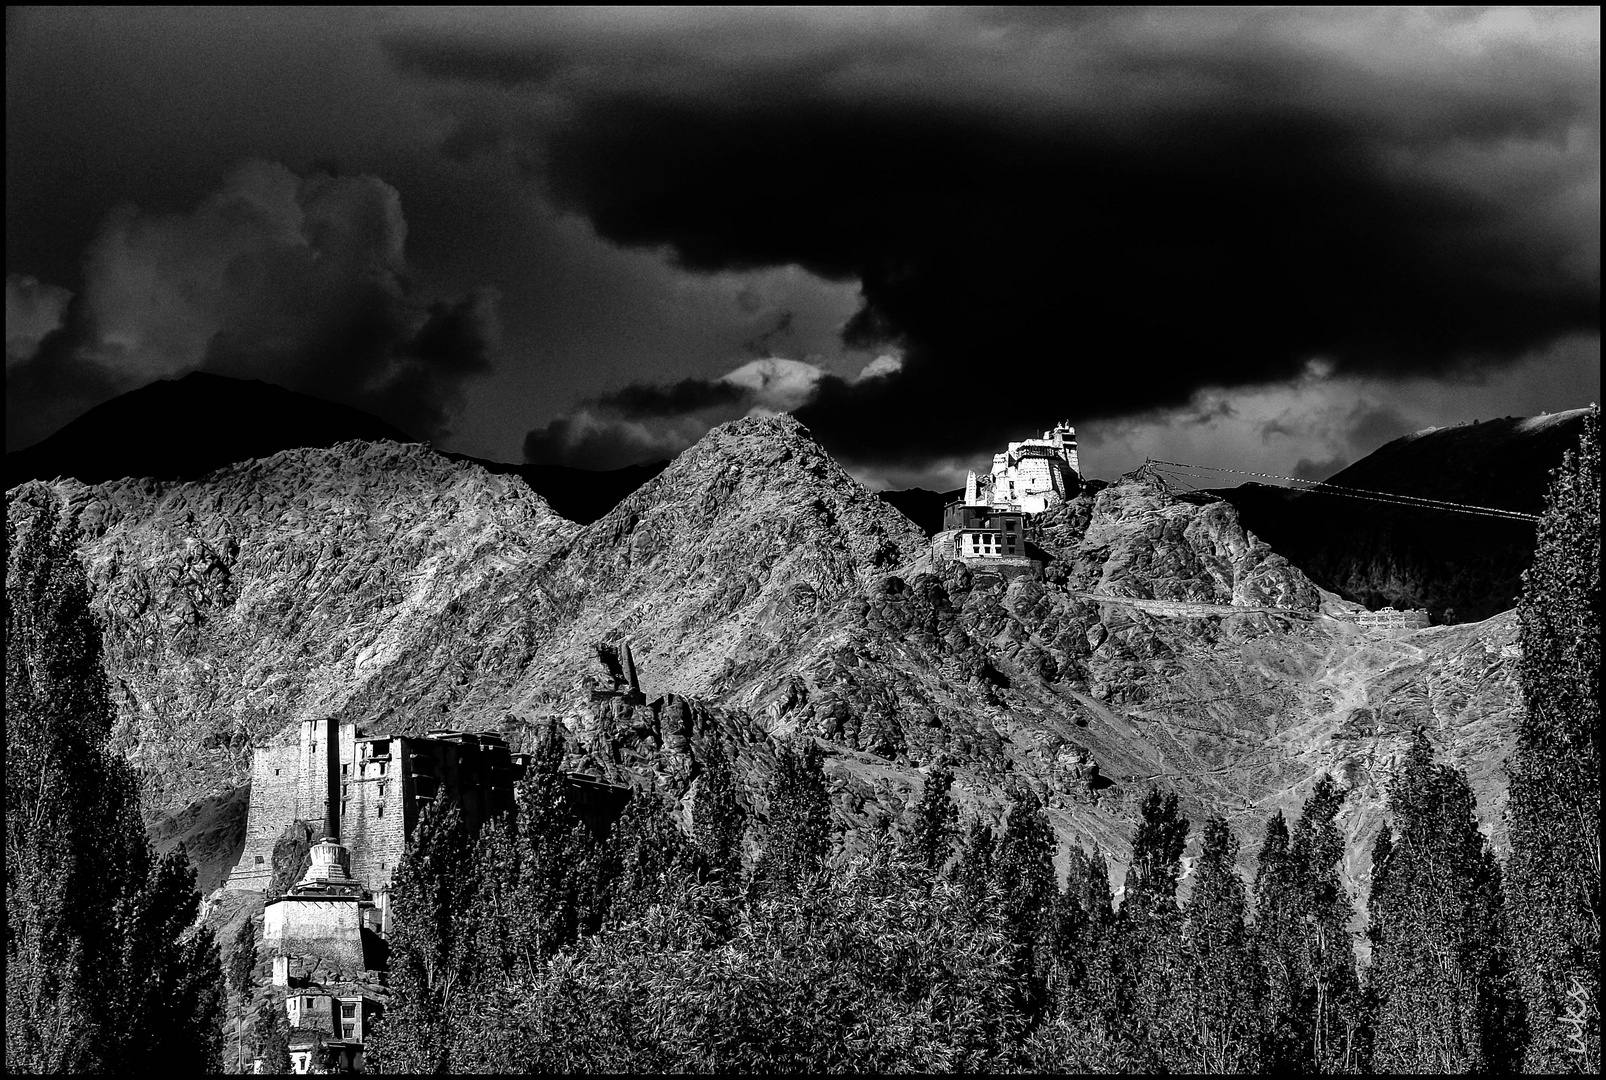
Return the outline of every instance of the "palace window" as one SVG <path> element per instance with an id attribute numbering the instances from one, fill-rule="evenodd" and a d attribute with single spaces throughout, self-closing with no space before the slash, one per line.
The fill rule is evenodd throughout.
<path id="1" fill-rule="evenodd" d="M 343 1019 L 350 1019 L 355 1017 L 356 1013 L 356 1007 L 355 1003 L 342 1003 L 342 1015 Z"/>
<path id="2" fill-rule="evenodd" d="M 354 1037 L 354 1025 L 350 1024 L 343 1024 L 343 1038 L 346 1040 L 352 1040 Z"/>

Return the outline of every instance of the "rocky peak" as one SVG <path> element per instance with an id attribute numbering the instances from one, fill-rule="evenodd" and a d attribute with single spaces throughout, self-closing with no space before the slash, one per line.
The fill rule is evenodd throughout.
<path id="1" fill-rule="evenodd" d="M 583 677 L 589 665 L 579 661 L 589 642 L 631 639 L 643 684 L 705 694 L 729 688 L 730 664 L 860 589 L 876 575 L 922 556 L 927 545 L 922 531 L 843 471 L 792 416 L 747 417 L 718 427 L 597 522 L 585 528 L 539 575 L 539 590 L 572 618 L 554 628 L 553 673 L 543 689 L 555 692 L 565 680 Z"/>

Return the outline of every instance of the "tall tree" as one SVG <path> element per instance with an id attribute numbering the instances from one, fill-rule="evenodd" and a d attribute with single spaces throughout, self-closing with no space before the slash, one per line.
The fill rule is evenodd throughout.
<path id="1" fill-rule="evenodd" d="M 1000 893 L 1004 931 L 1015 948 L 1020 975 L 1018 980 L 1020 1009 L 1028 1018 L 1036 1018 L 1042 1007 L 1051 956 L 1048 938 L 1052 932 L 1049 923 L 1058 894 L 1053 861 L 1058 839 L 1039 800 L 1028 788 L 1014 790 L 1005 820 L 1005 830 L 991 868 Z"/>
<path id="2" fill-rule="evenodd" d="M 1346 794 L 1330 775 L 1318 779 L 1290 836 L 1289 852 L 1298 885 L 1303 970 L 1307 973 L 1310 1059 L 1312 1067 L 1329 1072 L 1351 1072 L 1361 1068 L 1360 1050 L 1364 1040 L 1361 995 L 1350 928 L 1355 908 L 1339 877 L 1345 844 L 1335 821 Z"/>
<path id="3" fill-rule="evenodd" d="M 1600 487 L 1599 408 L 1587 415 L 1580 444 L 1554 473 L 1532 565 L 1525 574 L 1519 607 L 1520 679 L 1526 707 L 1510 769 L 1509 832 L 1512 851 L 1507 876 L 1513 924 L 1522 928 L 1512 939 L 1530 1035 L 1525 1063 L 1528 1070 L 1600 1072 L 1600 688 L 1601 684 Z"/>
<path id="4" fill-rule="evenodd" d="M 911 848 L 917 858 L 931 871 L 939 871 L 952 855 L 953 844 L 959 833 L 958 811 L 951 794 L 954 777 L 951 769 L 939 764 L 932 767 L 926 775 L 921 798 L 915 808 L 911 844 Z"/>
<path id="5" fill-rule="evenodd" d="M 1488 1071 L 1482 1024 L 1490 963 L 1500 933 L 1498 908 L 1490 900 L 1498 897 L 1498 870 L 1476 826 L 1470 790 L 1457 772 L 1433 764 L 1431 748 L 1422 732 L 1416 733 L 1388 797 L 1395 828 L 1385 828 L 1374 847 L 1368 935 L 1373 946 L 1370 986 L 1374 1000 L 1375 1069 L 1385 1072 L 1441 1072 Z"/>
<path id="6" fill-rule="evenodd" d="M 1096 846 L 1088 853 L 1072 847 L 1065 887 L 1055 906 L 1048 943 L 1053 959 L 1049 990 L 1052 1010 L 1047 1023 L 1040 1025 L 1026 1048 L 1030 1064 L 1051 1071 L 1084 1072 L 1132 1071 L 1142 1068 L 1147 1058 L 1137 1051 L 1127 1020 L 1130 1010 L 1129 973 L 1116 934 L 1117 919 L 1104 856 Z"/>
<path id="7" fill-rule="evenodd" d="M 1187 1029 L 1182 1052 L 1185 1071 L 1216 1074 L 1256 1072 L 1259 1066 L 1260 976 L 1246 925 L 1246 899 L 1244 885 L 1235 868 L 1237 844 L 1224 818 L 1214 816 L 1206 822 L 1202 851 L 1195 869 L 1192 892 L 1185 910 L 1184 948 L 1187 978 L 1180 998 L 1186 1003 Z"/>
<path id="8" fill-rule="evenodd" d="M 711 879 L 733 885 L 741 873 L 742 845 L 746 815 L 739 800 L 733 771 L 720 739 L 712 733 L 705 743 L 700 775 L 692 807 L 692 835 Z"/>
<path id="9" fill-rule="evenodd" d="M 392 883 L 389 964 L 390 1001 L 372 1039 L 375 1056 L 388 1072 L 431 1073 L 448 1071 L 450 1064 L 450 1020 L 462 1004 L 461 991 L 472 976 L 473 941 L 465 939 L 462 917 L 474 900 L 471 849 L 459 808 L 443 794 L 423 808 Z"/>
<path id="10" fill-rule="evenodd" d="M 254 918 L 247 917 L 240 925 L 232 942 L 226 975 L 229 988 L 244 999 L 249 999 L 253 986 L 253 974 L 259 959 L 259 939 Z"/>
<path id="11" fill-rule="evenodd" d="M 1181 1042 L 1185 1034 L 1178 1011 L 1183 978 L 1181 912 L 1176 899 L 1189 823 L 1179 812 L 1176 794 L 1150 789 L 1140 807 L 1140 818 L 1133 837 L 1132 851 L 1118 927 L 1123 960 L 1132 976 L 1125 984 L 1131 996 L 1129 1019 L 1131 1034 L 1150 1055 L 1151 1065 L 1173 1068 L 1182 1060 Z"/>
<path id="12" fill-rule="evenodd" d="M 1365 1016 L 1349 927 L 1354 907 L 1338 876 L 1344 843 L 1334 820 L 1346 796 L 1330 776 L 1322 776 L 1313 789 L 1293 830 L 1288 830 L 1279 812 L 1269 821 L 1257 876 L 1255 942 L 1266 975 L 1263 1020 L 1265 1067 L 1278 1071 L 1355 1071 L 1365 1067 Z"/>
<path id="13" fill-rule="evenodd" d="M 992 829 L 979 816 L 972 819 L 967 829 L 960 856 L 952 870 L 952 875 L 966 902 L 968 909 L 978 915 L 995 904 L 997 891 L 994 872 L 996 843 Z"/>
<path id="14" fill-rule="evenodd" d="M 225 972 L 228 987 L 237 996 L 239 1003 L 239 1019 L 237 1035 L 237 1049 L 240 1059 L 239 1064 L 243 1067 L 244 1038 L 248 1020 L 247 1014 L 254 987 L 254 973 L 259 957 L 259 940 L 254 918 L 248 916 L 241 923 L 232 942 Z"/>
<path id="15" fill-rule="evenodd" d="M 1417 732 L 1388 800 L 1398 833 L 1384 832 L 1374 850 L 1375 877 L 1369 906 L 1373 952 L 1371 986 L 1376 1001 L 1374 1068 L 1381 1072 L 1439 1073 L 1505 1071 L 1513 1066 L 1507 979 L 1503 953 L 1504 930 L 1499 868 L 1477 825 L 1473 795 L 1459 771 L 1433 763 L 1431 749 L 1423 733 Z"/>
<path id="16" fill-rule="evenodd" d="M 830 806 L 823 768 L 823 754 L 818 744 L 811 739 L 793 740 L 780 745 L 776 757 L 776 780 L 771 796 L 768 833 L 758 867 L 758 878 L 767 888 L 784 892 L 795 891 L 804 880 L 821 869 L 829 847 Z"/>
<path id="17" fill-rule="evenodd" d="M 609 839 L 609 895 L 608 916 L 611 921 L 622 922 L 637 918 L 654 905 L 679 893 L 682 884 L 695 876 L 698 853 L 670 816 L 664 796 L 655 791 L 643 791 L 636 794 L 614 827 Z"/>
<path id="18" fill-rule="evenodd" d="M 255 1058 L 260 1058 L 263 1063 L 263 1072 L 272 1075 L 281 1075 L 290 1073 L 292 1064 L 289 1055 L 289 1043 L 290 1029 L 284 999 L 280 994 L 274 993 L 262 1002 L 253 1018 L 252 1029 L 252 1041 Z"/>
<path id="19" fill-rule="evenodd" d="M 131 768 L 104 745 L 115 715 L 101 661 L 101 643 L 70 521 L 51 490 L 31 485 L 8 496 L 6 599 L 6 1058 L 10 1071 L 84 1071 L 151 1068 L 169 1072 L 214 1071 L 220 1066 L 221 961 L 211 931 L 193 926 L 199 905 L 193 873 L 181 852 L 156 859 L 140 821 L 137 780 Z"/>

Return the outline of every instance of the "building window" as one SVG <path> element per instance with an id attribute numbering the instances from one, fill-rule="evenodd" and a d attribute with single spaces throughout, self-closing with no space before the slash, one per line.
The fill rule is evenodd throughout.
<path id="1" fill-rule="evenodd" d="M 263 864 L 265 860 L 263 856 L 257 855 L 254 859 L 254 864 L 259 865 Z"/>
<path id="2" fill-rule="evenodd" d="M 356 1007 L 355 1003 L 342 1003 L 342 1015 L 343 1019 L 351 1019 L 355 1017 L 356 1013 Z"/>
<path id="3" fill-rule="evenodd" d="M 277 768 L 275 769 L 274 770 L 274 775 L 277 776 L 281 774 L 281 770 Z"/>
<path id="4" fill-rule="evenodd" d="M 386 793 L 386 784 L 381 780 L 378 785 L 378 796 L 382 799 Z"/>
<path id="5" fill-rule="evenodd" d="M 341 814 L 344 815 L 348 813 L 349 809 L 349 800 L 344 798 L 341 801 Z"/>
<path id="6" fill-rule="evenodd" d="M 354 1025 L 348 1024 L 342 1026 L 344 1040 L 350 1040 L 354 1039 Z"/>
<path id="7" fill-rule="evenodd" d="M 341 768 L 342 775 L 349 774 L 349 763 L 342 763 Z"/>
<path id="8" fill-rule="evenodd" d="M 384 804 L 379 804 L 377 808 L 377 815 L 375 816 L 382 818 L 384 815 Z"/>

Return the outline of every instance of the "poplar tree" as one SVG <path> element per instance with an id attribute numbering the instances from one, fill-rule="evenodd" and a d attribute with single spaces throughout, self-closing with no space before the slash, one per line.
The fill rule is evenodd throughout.
<path id="1" fill-rule="evenodd" d="M 412 836 L 393 878 L 390 903 L 389 974 L 390 999 L 371 1041 L 376 1058 L 387 1072 L 428 1073 L 447 1072 L 451 1064 L 451 1017 L 465 1004 L 461 992 L 472 976 L 473 940 L 463 933 L 463 918 L 476 894 L 471 878 L 471 849 L 458 807 L 443 794 L 422 808 Z"/>
<path id="2" fill-rule="evenodd" d="M 952 853 L 953 842 L 958 835 L 958 810 L 950 793 L 954 778 L 952 771 L 943 765 L 935 765 L 927 773 L 921 798 L 915 809 L 911 847 L 916 857 L 931 871 L 938 871 L 944 866 Z"/>
<path id="3" fill-rule="evenodd" d="M 992 829 L 979 816 L 972 819 L 966 833 L 960 856 L 953 867 L 952 874 L 969 911 L 979 918 L 993 906 L 997 892 L 994 876 L 994 864 L 996 844 Z"/>
<path id="4" fill-rule="evenodd" d="M 244 999 L 249 999 L 253 984 L 253 977 L 259 954 L 258 936 L 254 919 L 247 917 L 240 925 L 233 939 L 227 973 L 229 987 Z"/>
<path id="5" fill-rule="evenodd" d="M 1182 997 L 1186 1003 L 1187 1026 L 1182 1065 L 1188 1071 L 1203 1073 L 1238 1073 L 1259 1071 L 1260 975 L 1245 922 L 1247 904 L 1244 886 L 1236 871 L 1237 842 L 1223 817 L 1212 817 L 1205 825 L 1202 852 L 1195 869 L 1192 892 L 1186 908 L 1183 938 L 1187 978 Z"/>
<path id="6" fill-rule="evenodd" d="M 194 925 L 199 905 L 193 872 L 181 851 L 157 859 L 143 830 L 136 775 L 105 743 L 115 715 L 101 659 L 102 647 L 72 526 L 50 488 L 31 484 L 9 495 L 6 528 L 6 698 L 6 1063 L 8 1071 L 156 1070 L 166 1072 L 217 1071 L 221 1066 L 222 963 L 211 931 Z"/>
<path id="7" fill-rule="evenodd" d="M 1507 877 L 1514 934 L 1513 945 L 1529 1033 L 1524 1067 L 1531 1071 L 1600 1072 L 1600 682 L 1600 483 L 1599 410 L 1590 409 L 1579 446 L 1553 474 L 1532 565 L 1525 574 L 1518 611 L 1521 652 L 1519 678 L 1526 707 L 1510 767 L 1511 783 L 1507 810 L 1511 848 Z"/>
<path id="8" fill-rule="evenodd" d="M 1189 822 L 1179 814 L 1177 796 L 1151 789 L 1141 803 L 1118 926 L 1122 960 L 1130 974 L 1125 986 L 1131 995 L 1130 1036 L 1138 1050 L 1147 1055 L 1145 1065 L 1173 1067 L 1180 1059 L 1181 1024 L 1177 1011 L 1182 978 L 1181 913 L 1177 903 L 1177 889 Z"/>
<path id="9" fill-rule="evenodd" d="M 783 893 L 795 892 L 803 881 L 821 869 L 829 847 L 830 805 L 823 768 L 823 751 L 812 739 L 793 739 L 779 746 L 776 758 L 776 777 L 770 800 L 769 827 L 756 875 L 767 889 Z"/>
<path id="10" fill-rule="evenodd" d="M 733 885 L 741 875 L 742 841 L 746 816 L 738 798 L 735 779 L 729 760 L 719 739 L 712 736 L 705 743 L 701 762 L 702 770 L 692 804 L 692 834 L 710 880 Z"/>
<path id="11" fill-rule="evenodd" d="M 254 919 L 248 916 L 241 923 L 233 939 L 226 969 L 227 986 L 239 997 L 239 1033 L 236 1039 L 243 1049 L 244 1033 L 248 1020 L 247 1013 L 252 995 L 254 970 L 258 962 L 259 948 L 258 936 Z"/>
<path id="12" fill-rule="evenodd" d="M 1126 968 L 1116 935 L 1116 917 L 1104 856 L 1096 846 L 1088 853 L 1072 847 L 1065 886 L 1056 903 L 1051 924 L 1050 947 L 1054 962 L 1050 982 L 1052 1011 L 1049 1023 L 1040 1031 L 1033 1054 L 1037 1067 L 1074 1072 L 1103 1072 L 1142 1067 L 1124 1023 L 1131 1007 Z"/>
<path id="13" fill-rule="evenodd" d="M 1255 884 L 1255 945 L 1265 977 L 1262 1019 L 1264 1065 L 1268 1071 L 1358 1071 L 1366 1066 L 1365 1014 L 1348 927 L 1354 908 L 1338 877 L 1344 843 L 1334 820 L 1345 796 L 1331 777 L 1322 776 L 1307 799 L 1298 822 L 1290 831 L 1279 810 L 1268 822 Z"/>
<path id="14" fill-rule="evenodd" d="M 252 1037 L 256 1057 L 262 1060 L 264 1073 L 272 1075 L 282 1075 L 290 1072 L 289 1042 L 290 1030 L 283 994 L 275 992 L 262 1002 L 253 1018 Z M 376 1071 L 374 1067 L 378 1062 L 374 1044 L 371 1040 L 365 1050 L 365 1059 L 370 1071 Z"/>
<path id="15" fill-rule="evenodd" d="M 1004 931 L 1015 949 L 1018 968 L 1019 1006 L 1030 1019 L 1041 1011 L 1049 958 L 1047 945 L 1048 923 L 1057 895 L 1053 859 L 1058 840 L 1040 802 L 1028 788 L 1014 791 L 1006 814 L 1005 829 L 990 870 L 1000 893 Z"/>
<path id="16" fill-rule="evenodd" d="M 643 914 L 652 906 L 678 894 L 685 883 L 695 875 L 697 853 L 670 816 L 663 796 L 654 790 L 636 794 L 614 826 L 609 838 L 609 892 L 608 919 L 615 923 L 628 921 Z"/>
<path id="17" fill-rule="evenodd" d="M 1418 731 L 1388 801 L 1397 832 L 1385 830 L 1373 851 L 1374 881 L 1369 908 L 1373 949 L 1371 984 L 1376 1001 L 1374 1067 L 1379 1072 L 1437 1073 L 1505 1071 L 1513 1066 L 1506 970 L 1503 954 L 1504 924 L 1499 866 L 1477 826 L 1474 798 L 1463 776 L 1455 769 L 1434 764 L 1428 740 Z"/>
<path id="18" fill-rule="evenodd" d="M 1317 781 L 1289 838 L 1289 859 L 1293 872 L 1297 921 L 1287 942 L 1294 947 L 1305 998 L 1300 1019 L 1308 1050 L 1307 1066 L 1325 1072 L 1354 1072 L 1364 1067 L 1362 1051 L 1366 1041 L 1361 993 L 1349 927 L 1355 909 L 1339 878 L 1345 843 L 1335 821 L 1346 795 L 1331 776 L 1324 775 Z"/>

